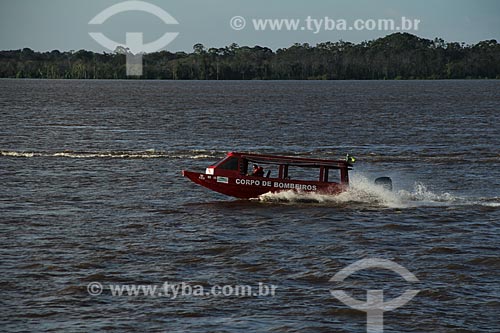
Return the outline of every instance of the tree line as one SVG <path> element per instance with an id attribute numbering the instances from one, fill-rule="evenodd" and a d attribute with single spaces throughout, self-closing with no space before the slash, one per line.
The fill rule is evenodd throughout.
<path id="1" fill-rule="evenodd" d="M 406 33 L 395 33 L 385 37 L 356 44 L 344 41 L 319 43 L 315 46 L 297 43 L 287 48 L 282 48 L 274 51 L 266 47 L 257 46 L 253 47 L 239 46 L 235 43 L 223 48 L 207 48 L 200 44 L 194 45 L 192 53 L 162 51 L 144 55 L 143 79 L 202 80 L 248 80 L 252 79 L 273 80 L 301 80 L 316 79 L 333 80 L 356 79 L 362 80 L 375 79 L 457 79 L 500 78 L 500 44 L 495 40 L 487 40 L 470 45 L 464 43 L 448 42 L 438 38 L 430 40 Z M 56 50 L 49 52 L 36 52 L 28 48 L 20 50 L 0 51 L 0 78 L 84 79 L 126 79 L 126 50 L 117 50 L 113 53 L 96 53 L 84 50 L 64 52 Z"/>

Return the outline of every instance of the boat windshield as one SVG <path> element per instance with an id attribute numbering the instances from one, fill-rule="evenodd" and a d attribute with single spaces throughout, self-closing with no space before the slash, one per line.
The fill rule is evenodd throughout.
<path id="1" fill-rule="evenodd" d="M 238 170 L 238 158 L 236 157 L 228 157 L 219 163 L 217 166 L 218 169 L 229 170 Z"/>

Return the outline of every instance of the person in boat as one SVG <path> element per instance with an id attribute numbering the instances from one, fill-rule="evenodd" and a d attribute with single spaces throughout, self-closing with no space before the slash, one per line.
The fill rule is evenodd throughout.
<path id="1" fill-rule="evenodd" d="M 264 175 L 264 169 L 256 164 L 253 165 L 253 170 L 251 176 L 259 177 L 263 177 Z"/>

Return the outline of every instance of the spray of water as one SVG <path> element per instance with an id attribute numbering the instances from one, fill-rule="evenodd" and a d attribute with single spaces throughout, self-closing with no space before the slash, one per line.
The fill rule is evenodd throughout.
<path id="1" fill-rule="evenodd" d="M 500 204 L 497 200 L 485 200 L 478 199 L 474 200 L 453 195 L 449 193 L 435 193 L 428 189 L 426 185 L 420 182 L 416 182 L 410 190 L 400 189 L 402 190 L 389 191 L 381 186 L 375 185 L 373 181 L 362 175 L 357 174 L 356 176 L 351 178 L 349 190 L 337 195 L 331 195 L 303 192 L 289 191 L 274 193 L 267 193 L 259 197 L 260 202 L 305 203 L 315 203 L 327 205 L 342 206 L 363 206 L 376 207 L 399 208 L 406 208 L 424 206 L 439 206 L 462 205 L 478 204 L 495 207 L 499 206 Z"/>

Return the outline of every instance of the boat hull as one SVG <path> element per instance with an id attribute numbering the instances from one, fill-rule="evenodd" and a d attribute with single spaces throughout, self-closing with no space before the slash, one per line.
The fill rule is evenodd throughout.
<path id="1" fill-rule="evenodd" d="M 256 177 L 243 175 L 237 176 L 221 176 L 213 175 L 183 170 L 182 175 L 197 184 L 219 193 L 238 198 L 243 199 L 257 198 L 261 195 L 269 192 L 273 193 L 285 191 L 310 192 L 314 192 L 324 194 L 338 194 L 346 189 L 346 185 L 335 183 L 331 183 L 310 181 L 288 180 L 277 178 Z"/>

